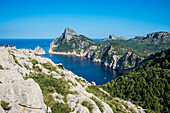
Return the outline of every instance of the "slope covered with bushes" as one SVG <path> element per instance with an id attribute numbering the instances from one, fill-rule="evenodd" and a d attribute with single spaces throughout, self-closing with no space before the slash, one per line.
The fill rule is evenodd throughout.
<path id="1" fill-rule="evenodd" d="M 119 77 L 115 80 L 104 85 L 103 84 L 103 88 L 111 94 L 111 96 L 119 97 L 126 100 L 129 100 L 134 103 L 144 108 L 153 110 L 156 112 L 169 112 L 170 108 L 170 49 L 167 50 L 156 54 L 151 56 L 155 59 L 153 59 L 149 58 L 149 60 L 141 65 L 141 66 L 126 74 Z"/>

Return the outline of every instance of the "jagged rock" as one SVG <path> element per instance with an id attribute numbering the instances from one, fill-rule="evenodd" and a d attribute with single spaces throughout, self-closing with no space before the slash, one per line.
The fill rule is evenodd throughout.
<path id="1" fill-rule="evenodd" d="M 120 36 L 121 37 L 116 36 L 112 34 L 110 34 L 109 37 L 109 39 L 114 40 L 128 40 L 128 38 Z M 105 41 L 107 39 L 106 37 Z"/>
<path id="2" fill-rule="evenodd" d="M 42 55 L 46 53 L 45 52 L 40 46 L 38 46 L 34 49 L 34 53 L 38 55 Z"/>
<path id="3" fill-rule="evenodd" d="M 166 43 L 170 43 L 170 32 L 162 31 L 160 32 L 156 32 L 147 34 L 147 36 L 146 37 L 142 36 L 137 36 L 134 38 L 129 40 L 140 42 L 143 42 L 151 44 L 155 44 Z"/>
<path id="4" fill-rule="evenodd" d="M 8 112 L 18 112 L 16 111 L 23 112 L 31 111 L 34 112 L 38 112 L 45 113 L 46 109 L 46 107 L 43 101 L 42 93 L 38 84 L 33 81 L 35 80 L 30 79 L 29 80 L 21 81 L 19 83 L 19 81 L 12 83 L 1 84 L 0 87 L 1 90 L 0 95 L 0 100 L 3 100 L 11 104 L 9 106 L 12 108 L 8 110 L 10 111 Z"/>

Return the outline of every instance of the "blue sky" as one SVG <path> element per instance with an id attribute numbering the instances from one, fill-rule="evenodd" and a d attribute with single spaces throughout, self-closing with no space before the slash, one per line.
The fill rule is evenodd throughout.
<path id="1" fill-rule="evenodd" d="M 69 27 L 75 30 L 77 33 L 82 34 L 90 38 L 103 38 L 108 37 L 109 34 L 114 34 L 120 36 L 124 36 L 130 38 L 141 35 L 146 36 L 147 32 L 148 33 L 159 31 L 166 31 L 170 32 L 170 0 L 0 0 L 0 38 L 54 38 L 59 37 L 64 30 L 65 27 Z"/>

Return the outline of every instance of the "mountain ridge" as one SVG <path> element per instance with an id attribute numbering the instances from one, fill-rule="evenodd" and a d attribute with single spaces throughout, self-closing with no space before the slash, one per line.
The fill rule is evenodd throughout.
<path id="1" fill-rule="evenodd" d="M 70 54 L 74 55 L 83 56 L 91 59 L 95 62 L 99 62 L 104 64 L 104 65 L 117 70 L 121 73 L 124 73 L 125 71 L 126 70 L 137 66 L 143 59 L 141 56 L 142 54 L 139 53 L 132 49 L 128 47 L 126 47 L 118 43 L 114 43 L 106 45 L 101 44 L 97 42 L 95 42 L 88 38 L 82 35 L 77 34 L 75 35 L 70 34 L 69 39 L 68 41 L 67 38 L 67 37 L 63 37 L 63 34 L 65 34 L 66 29 L 64 32 L 59 38 L 57 38 L 50 44 L 50 48 L 49 53 L 54 54 Z M 62 41 L 63 39 L 64 38 L 65 42 L 63 43 L 61 43 L 61 39 Z M 122 47 L 123 48 L 118 48 L 118 46 Z M 128 56 L 124 54 L 128 53 Z M 75 33 L 76 32 L 72 33 L 75 34 Z M 70 37 L 71 36 L 73 37 Z M 127 58 L 128 57 L 130 58 Z M 124 60 L 125 59 L 127 60 Z"/>

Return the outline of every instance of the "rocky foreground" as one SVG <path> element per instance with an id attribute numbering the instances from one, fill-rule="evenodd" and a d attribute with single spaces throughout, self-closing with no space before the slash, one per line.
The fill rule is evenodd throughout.
<path id="1" fill-rule="evenodd" d="M 1 103 L 0 108 L 0 113 L 42 113 L 51 112 L 56 113 L 60 112 L 66 113 L 70 112 L 75 113 L 99 113 L 128 112 L 137 112 L 142 113 L 145 111 L 140 107 L 135 105 L 128 101 L 125 101 L 119 98 L 114 98 L 110 96 L 107 92 L 100 88 L 96 86 L 94 82 L 92 83 L 87 82 L 83 77 L 79 77 L 70 71 L 66 70 L 61 64 L 56 64 L 49 59 L 38 56 L 36 56 L 32 50 L 4 48 L 0 47 L 0 99 Z"/>

